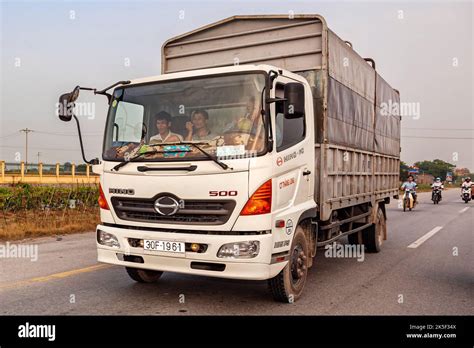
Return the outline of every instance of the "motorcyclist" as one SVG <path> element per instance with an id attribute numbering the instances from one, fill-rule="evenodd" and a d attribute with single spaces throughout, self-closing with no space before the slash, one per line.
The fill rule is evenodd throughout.
<path id="1" fill-rule="evenodd" d="M 472 188 L 472 185 L 471 179 L 470 177 L 466 177 L 461 185 L 461 190 L 465 188 Z M 471 196 L 472 194 L 472 189 L 471 190 Z M 462 198 L 462 194 L 461 192 L 461 196 Z"/>
<path id="2" fill-rule="evenodd" d="M 440 178 L 438 177 L 437 177 L 431 186 L 432 190 L 432 201 L 434 197 L 434 189 L 439 189 L 439 201 L 441 201 L 442 197 L 441 193 L 444 188 L 444 186 Z"/>
<path id="3" fill-rule="evenodd" d="M 417 204 L 417 196 L 416 191 L 417 185 L 412 174 L 407 177 L 407 181 L 404 182 L 401 187 L 401 190 L 405 190 L 408 189 L 412 195 L 413 197 L 413 203 L 414 205 Z"/>

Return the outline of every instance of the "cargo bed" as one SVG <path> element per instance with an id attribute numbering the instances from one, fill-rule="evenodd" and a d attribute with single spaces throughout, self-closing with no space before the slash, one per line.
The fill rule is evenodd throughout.
<path id="1" fill-rule="evenodd" d="M 369 202 L 373 207 L 379 201 L 398 195 L 400 143 L 400 116 L 397 109 L 391 110 L 386 107 L 400 102 L 399 93 L 394 89 L 378 74 L 373 60 L 360 57 L 350 43 L 344 41 L 329 29 L 324 18 L 319 15 L 296 15 L 290 19 L 287 15 L 258 15 L 254 16 L 234 16 L 168 40 L 162 47 L 162 73 L 167 73 L 240 64 L 267 64 L 293 72 L 305 77 L 312 88 L 315 120 L 315 141 L 316 171 L 314 196 L 318 206 L 320 220 L 329 220 L 333 210 Z"/>

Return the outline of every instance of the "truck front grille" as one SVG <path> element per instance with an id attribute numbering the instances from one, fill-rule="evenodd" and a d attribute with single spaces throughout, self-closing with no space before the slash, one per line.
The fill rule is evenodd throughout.
<path id="1" fill-rule="evenodd" d="M 163 215 L 158 213 L 155 209 L 155 203 L 158 198 L 163 197 L 163 195 L 159 195 L 149 199 L 142 198 L 112 197 L 111 200 L 113 207 L 118 217 L 124 220 L 142 222 L 151 222 L 177 224 L 189 224 L 218 225 L 226 223 L 230 217 L 236 204 L 234 200 L 180 200 L 176 198 L 181 203 L 176 213 L 169 215 Z"/>

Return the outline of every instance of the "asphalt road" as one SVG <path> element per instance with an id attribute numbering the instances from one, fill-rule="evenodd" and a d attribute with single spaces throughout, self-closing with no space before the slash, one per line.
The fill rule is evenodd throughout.
<path id="1" fill-rule="evenodd" d="M 429 193 L 419 193 L 420 201 L 415 210 L 403 213 L 394 201 L 388 208 L 388 240 L 384 242 L 382 251 L 377 254 L 366 254 L 363 263 L 353 258 L 326 258 L 323 249 L 319 250 L 309 276 L 303 297 L 294 304 L 283 304 L 274 302 L 268 292 L 266 281 L 242 281 L 166 273 L 157 284 L 138 284 L 131 280 L 122 267 L 101 265 L 96 262 L 95 233 L 89 233 L 66 236 L 59 240 L 50 237 L 26 241 L 38 245 L 38 260 L 34 262 L 28 259 L 8 258 L 0 259 L 0 314 L 36 315 L 53 314 L 125 314 L 129 315 L 156 314 L 174 315 L 221 314 L 315 314 L 319 315 L 422 314 L 474 314 L 474 260 L 473 256 L 474 202 L 466 204 L 459 198 L 459 189 L 445 191 L 443 201 L 438 205 L 431 204 Z M 413 243 L 426 235 L 431 237 L 421 242 Z"/>

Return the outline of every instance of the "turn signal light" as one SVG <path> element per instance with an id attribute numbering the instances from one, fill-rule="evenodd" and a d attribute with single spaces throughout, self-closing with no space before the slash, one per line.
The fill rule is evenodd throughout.
<path id="1" fill-rule="evenodd" d="M 99 196 L 98 201 L 99 207 L 106 210 L 110 210 L 108 204 L 101 186 L 99 182 Z"/>
<path id="2" fill-rule="evenodd" d="M 271 179 L 270 179 L 259 187 L 250 198 L 242 210 L 240 215 L 255 215 L 266 214 L 271 212 L 272 191 L 272 183 Z"/>
<path id="3" fill-rule="evenodd" d="M 275 224 L 276 229 L 277 228 L 281 228 L 285 227 L 286 223 L 285 224 L 285 220 L 277 220 Z"/>

